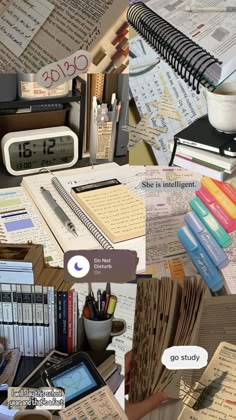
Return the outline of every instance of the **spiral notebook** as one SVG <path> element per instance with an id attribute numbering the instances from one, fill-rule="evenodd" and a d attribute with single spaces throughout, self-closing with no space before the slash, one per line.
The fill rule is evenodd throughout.
<path id="1" fill-rule="evenodd" d="M 175 70 L 192 88 L 198 92 L 200 84 L 212 90 L 221 83 L 235 71 L 236 67 L 236 43 L 235 39 L 236 17 L 236 13 L 194 13 L 185 11 L 185 1 L 181 0 L 176 2 L 169 0 L 166 3 L 161 0 L 151 0 L 144 4 L 140 2 L 131 5 L 128 11 L 128 21 L 140 34 Z"/>
<path id="2" fill-rule="evenodd" d="M 42 215 L 59 245 L 64 252 L 71 250 L 86 249 L 128 249 L 136 251 L 139 259 L 138 267 L 138 271 L 143 271 L 145 268 L 145 213 L 143 210 L 143 235 L 135 238 L 135 234 L 129 239 L 118 242 L 113 242 L 90 215 L 76 202 L 71 193 L 73 187 L 77 187 L 99 182 L 115 179 L 128 189 L 131 194 L 136 197 L 138 202 L 142 201 L 144 206 L 144 201 L 145 191 L 141 189 L 141 182 L 145 173 L 145 168 L 141 167 L 131 167 L 127 165 L 121 167 L 114 163 L 109 163 L 93 167 L 81 168 L 58 172 L 56 177 L 47 172 L 23 178 L 22 186 L 36 206 L 40 214 Z M 54 198 L 70 219 L 74 223 L 78 236 L 74 235 L 66 229 L 58 219 L 42 195 L 40 191 L 41 186 L 49 190 Z M 137 216 L 133 210 L 133 219 Z M 132 217 L 130 212 L 130 218 Z"/>

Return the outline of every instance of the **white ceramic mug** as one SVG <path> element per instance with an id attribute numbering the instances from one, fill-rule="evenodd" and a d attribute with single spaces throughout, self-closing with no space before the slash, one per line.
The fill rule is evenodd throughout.
<path id="1" fill-rule="evenodd" d="M 91 350 L 96 351 L 104 351 L 109 343 L 110 337 L 119 336 L 123 334 L 126 330 L 126 324 L 125 320 L 112 318 L 102 321 L 96 321 L 88 319 L 83 316 L 83 321 L 85 333 L 87 339 Z M 112 332 L 112 323 L 119 322 L 123 323 L 123 328 L 118 332 Z"/>
<path id="2" fill-rule="evenodd" d="M 214 92 L 206 91 L 206 95 L 208 111 L 208 116 L 210 124 L 220 132 L 231 133 L 236 133 L 236 82 L 223 83 L 223 84 L 214 90 Z"/>
<path id="3" fill-rule="evenodd" d="M 49 411 L 43 410 L 39 410 L 33 409 L 35 410 L 23 410 L 16 413 L 13 419 L 16 420 L 52 420 L 52 415 Z"/>

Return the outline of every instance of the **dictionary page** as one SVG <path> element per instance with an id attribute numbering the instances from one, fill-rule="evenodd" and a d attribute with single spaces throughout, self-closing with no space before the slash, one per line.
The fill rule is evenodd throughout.
<path id="1" fill-rule="evenodd" d="M 127 0 L 64 0 L 49 0 L 49 2 L 54 8 L 52 12 L 46 21 L 20 56 L 18 57 L 0 42 L 0 68 L 22 72 L 36 72 L 46 65 L 67 57 L 81 49 L 87 50 L 91 52 L 95 46 L 115 23 L 127 8 Z M 0 9 L 0 17 L 11 6 L 12 0 L 1 0 Z M 28 0 L 21 0 L 23 9 L 27 7 Z"/>
<path id="2" fill-rule="evenodd" d="M 183 409 L 178 418 L 178 420 L 188 420 L 191 418 L 195 420 L 203 420 L 213 418 L 217 420 L 226 419 L 236 419 L 236 413 L 235 406 L 227 403 L 227 401 L 233 401 L 235 404 L 235 395 L 236 357 L 236 346 L 230 343 L 225 342 L 221 342 L 208 366 L 200 379 L 200 383 L 197 385 L 189 398 L 185 398 L 184 403 L 186 404 Z M 203 388 L 209 386 L 196 411 L 191 408 L 196 402 Z"/>

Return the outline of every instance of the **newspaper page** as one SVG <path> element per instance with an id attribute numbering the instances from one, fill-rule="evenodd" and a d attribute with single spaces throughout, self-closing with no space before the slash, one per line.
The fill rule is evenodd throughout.
<path id="1" fill-rule="evenodd" d="M 185 11 L 185 6 L 189 3 L 184 0 L 174 1 L 176 0 L 168 0 L 164 2 L 161 0 L 151 0 L 147 2 L 147 6 L 154 10 L 157 14 L 165 19 L 171 24 L 203 48 L 218 58 L 225 63 L 229 63 L 236 54 L 235 30 L 236 26 L 236 15 L 234 12 L 230 13 L 215 12 L 205 13 L 207 12 L 199 13 Z M 207 7 L 231 6 L 235 6 L 235 2 L 232 0 L 228 2 L 216 0 L 211 0 L 207 2 Z M 206 6 L 206 0 L 201 0 L 197 2 L 197 7 Z"/>
<path id="2" fill-rule="evenodd" d="M 78 0 L 50 0 L 50 4 L 55 7 L 46 21 L 19 58 L 0 42 L 0 68 L 3 69 L 21 72 L 36 72 L 46 65 L 67 57 L 81 49 L 91 51 L 97 43 L 112 26 L 127 7 L 127 0 Z M 0 17 L 10 8 L 12 0 L 1 0 L 0 9 Z"/>
<path id="3" fill-rule="evenodd" d="M 169 147 L 169 143 L 173 141 L 174 135 L 192 123 L 193 121 L 207 113 L 206 100 L 203 92 L 196 94 L 171 68 L 168 64 L 161 60 L 157 64 L 157 53 L 149 48 L 144 41 L 139 36 L 130 41 L 130 48 L 137 55 L 141 47 L 142 53 L 138 56 L 130 60 L 130 66 L 129 85 L 138 110 L 141 118 L 149 114 L 149 125 L 156 130 L 156 136 L 152 143 L 153 152 L 159 165 L 168 166 L 171 154 Z"/>

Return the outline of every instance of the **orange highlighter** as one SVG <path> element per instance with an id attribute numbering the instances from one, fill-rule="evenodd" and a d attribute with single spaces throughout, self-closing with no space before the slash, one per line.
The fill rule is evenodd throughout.
<path id="1" fill-rule="evenodd" d="M 221 206 L 229 215 L 231 217 L 235 220 L 236 218 L 236 206 L 221 188 L 211 179 L 207 177 L 203 177 L 201 180 L 201 184 L 208 190 Z"/>
<path id="2" fill-rule="evenodd" d="M 222 182 L 215 180 L 214 181 L 214 182 L 228 197 L 236 206 L 236 190 L 233 186 L 226 182 Z"/>

